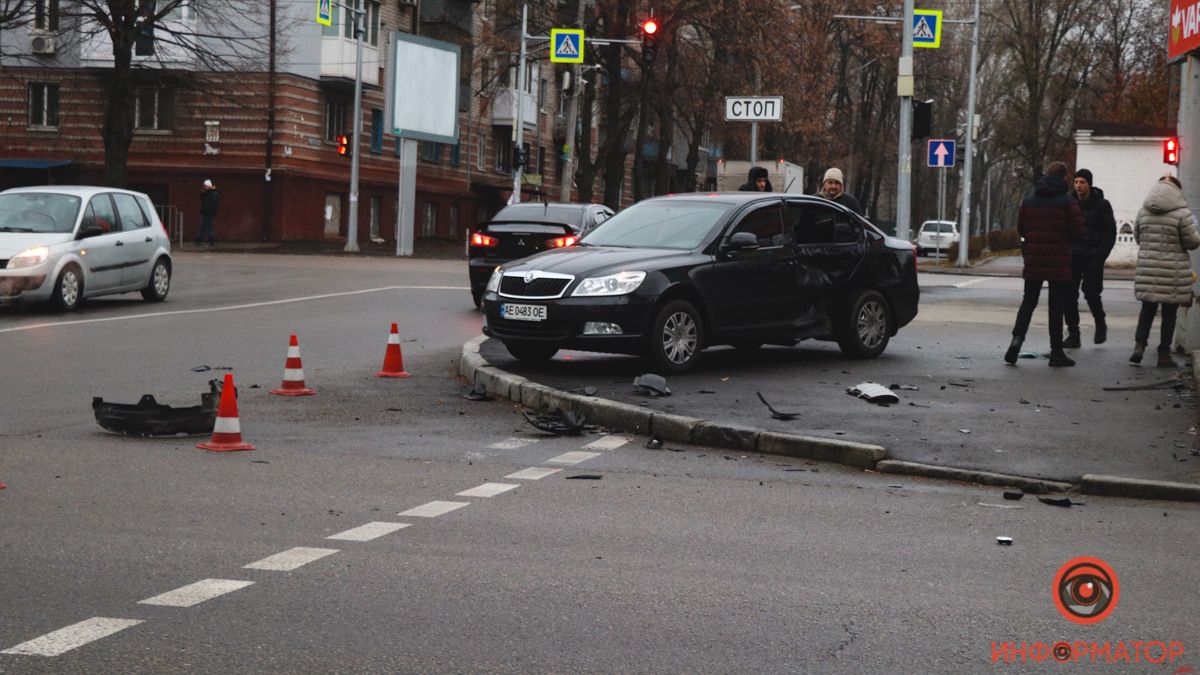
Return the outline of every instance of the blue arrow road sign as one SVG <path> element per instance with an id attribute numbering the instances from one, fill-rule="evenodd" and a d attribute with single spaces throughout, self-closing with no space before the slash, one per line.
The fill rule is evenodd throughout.
<path id="1" fill-rule="evenodd" d="M 956 145 L 956 141 L 947 139 L 930 139 L 928 142 L 928 167 L 951 167 L 955 165 Z"/>

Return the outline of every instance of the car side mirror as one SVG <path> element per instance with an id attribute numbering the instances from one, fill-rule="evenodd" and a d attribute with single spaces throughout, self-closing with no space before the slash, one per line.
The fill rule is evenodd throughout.
<path id="1" fill-rule="evenodd" d="M 732 235 L 723 247 L 723 252 L 730 253 L 741 251 L 754 250 L 759 248 L 757 236 L 751 232 L 737 232 Z"/>

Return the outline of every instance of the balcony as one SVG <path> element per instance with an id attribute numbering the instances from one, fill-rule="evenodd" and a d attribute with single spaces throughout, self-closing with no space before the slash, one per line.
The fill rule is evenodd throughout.
<path id="1" fill-rule="evenodd" d="M 345 79 L 351 82 L 355 81 L 356 61 L 356 41 L 338 36 L 322 36 L 321 41 L 321 51 L 319 76 L 323 79 Z M 383 66 L 380 49 L 364 42 L 363 51 L 363 84 L 369 86 L 379 86 L 379 71 Z"/>
<path id="2" fill-rule="evenodd" d="M 516 88 L 509 88 L 498 93 L 492 101 L 492 126 L 513 126 L 515 110 L 514 102 L 517 92 Z M 536 129 L 538 112 L 536 108 L 536 102 L 533 94 L 527 92 L 520 97 L 522 108 L 522 119 L 524 130 L 531 130 Z"/>
<path id="3" fill-rule="evenodd" d="M 133 63 L 140 68 L 189 70 L 193 71 L 199 69 L 199 59 L 195 51 L 185 46 L 189 42 L 198 42 L 197 23 L 194 18 L 166 19 L 151 33 L 138 39 L 133 55 Z M 114 64 L 111 38 L 106 30 L 85 30 L 79 41 L 79 55 L 82 65 L 89 67 L 111 68 Z"/>

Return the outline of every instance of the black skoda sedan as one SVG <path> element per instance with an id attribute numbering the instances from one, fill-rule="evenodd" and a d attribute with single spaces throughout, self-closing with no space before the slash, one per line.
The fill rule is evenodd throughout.
<path id="1" fill-rule="evenodd" d="M 548 360 L 560 349 L 643 355 L 658 372 L 675 374 L 694 368 L 704 347 L 724 344 L 751 350 L 764 344 L 791 345 L 808 338 L 836 341 L 844 353 L 864 359 L 883 353 L 891 337 L 917 315 L 919 296 L 915 253 L 910 243 L 885 235 L 868 222 L 837 204 L 817 197 L 766 193 L 679 194 L 645 200 L 623 211 L 585 235 L 575 246 L 556 248 L 496 268 L 483 295 L 486 334 L 500 340 L 518 360 Z"/>

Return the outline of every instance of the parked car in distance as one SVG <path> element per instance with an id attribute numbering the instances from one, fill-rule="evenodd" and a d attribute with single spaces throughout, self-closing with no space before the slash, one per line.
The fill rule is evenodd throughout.
<path id="1" fill-rule="evenodd" d="M 959 236 L 956 223 L 952 221 L 929 220 L 924 222 L 918 232 L 916 243 L 918 255 L 925 255 L 928 251 L 941 250 L 948 250 L 951 245 L 959 242 Z"/>
<path id="2" fill-rule="evenodd" d="M 16 188 L 0 192 L 0 303 L 49 301 L 65 311 L 74 310 L 83 299 L 108 294 L 140 292 L 147 301 L 162 302 L 169 292 L 172 270 L 169 237 L 147 194 L 103 187 L 48 186 Z"/>
<path id="3" fill-rule="evenodd" d="M 548 249 L 574 245 L 580 236 L 612 216 L 614 211 L 602 204 L 554 203 L 537 203 L 532 202 L 505 206 L 488 222 L 481 225 L 471 234 L 468 248 L 470 285 L 474 303 L 478 308 L 486 284 L 496 266 Z"/>
<path id="4" fill-rule="evenodd" d="M 483 297 L 484 333 L 501 341 L 516 358 L 527 361 L 549 360 L 559 349 L 643 355 L 660 375 L 692 370 L 705 347 L 724 344 L 751 351 L 764 344 L 790 345 L 807 338 L 836 341 L 846 355 L 868 358 L 882 354 L 892 336 L 917 315 L 919 297 L 914 250 L 910 243 L 888 236 L 857 215 L 833 202 L 811 196 L 748 192 L 675 195 L 644 200 L 624 210 L 584 236 L 576 246 L 552 249 L 499 267 L 490 277 Z"/>

